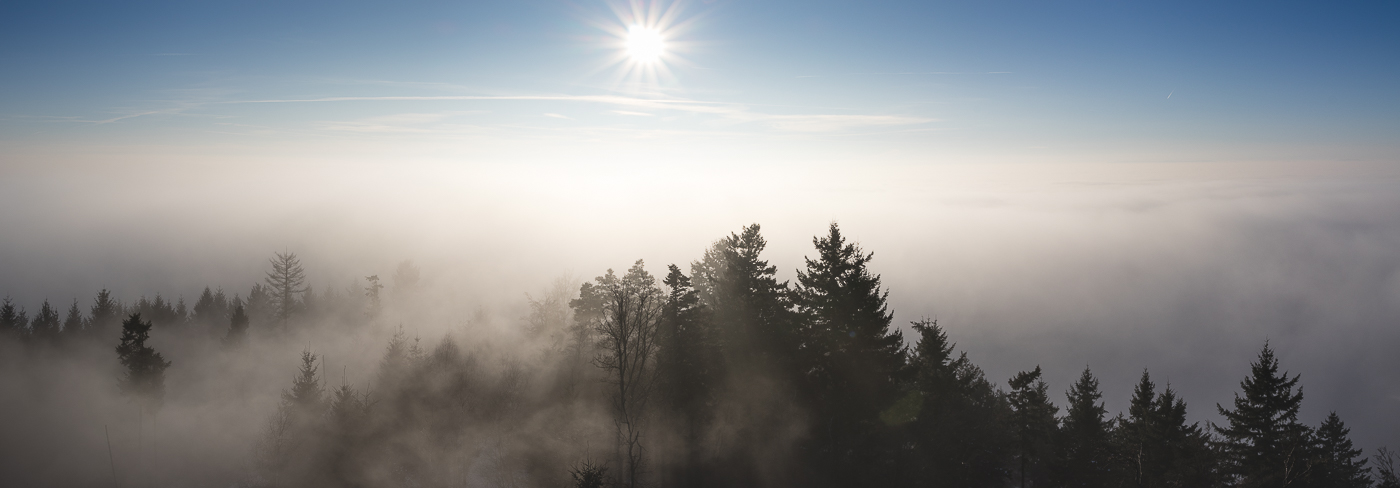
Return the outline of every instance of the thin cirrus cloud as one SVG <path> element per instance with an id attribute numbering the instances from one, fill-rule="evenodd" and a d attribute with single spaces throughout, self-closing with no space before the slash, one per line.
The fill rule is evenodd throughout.
<path id="1" fill-rule="evenodd" d="M 849 114 L 772 114 L 753 111 L 743 104 L 679 99 L 644 98 L 615 95 L 536 95 L 502 96 L 445 95 L 441 96 L 371 96 L 286 99 L 270 99 L 216 102 L 218 104 L 286 104 L 309 103 L 451 101 L 532 101 L 603 104 L 622 108 L 611 110 L 614 114 L 634 116 L 653 116 L 657 114 L 625 109 L 639 109 L 653 111 L 674 111 L 714 116 L 727 123 L 758 123 L 780 131 L 797 132 L 830 132 L 864 128 L 918 125 L 938 121 L 932 118 L 909 116 Z M 550 118 L 570 119 L 565 116 L 551 112 L 543 115 Z"/>

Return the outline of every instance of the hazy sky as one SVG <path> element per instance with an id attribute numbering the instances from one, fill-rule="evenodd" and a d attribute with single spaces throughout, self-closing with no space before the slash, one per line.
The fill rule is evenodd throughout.
<path id="1" fill-rule="evenodd" d="M 391 269 L 402 258 L 416 259 L 430 282 L 460 286 L 463 307 L 519 299 L 564 271 L 587 277 L 646 258 L 653 272 L 697 258 L 710 242 L 755 221 L 762 223 L 781 276 L 791 278 L 815 235 L 834 219 L 875 255 L 899 321 L 936 316 L 996 381 L 1043 362 L 1058 398 L 1085 363 L 1103 375 L 1110 411 L 1123 410 L 1132 383 L 1145 366 L 1183 392 L 1195 419 L 1212 418 L 1214 402 L 1227 403 L 1263 340 L 1273 340 L 1287 368 L 1304 374 L 1309 423 L 1338 408 L 1364 447 L 1400 446 L 1400 358 L 1400 90 L 1400 2 L 748 2 L 717 0 L 657 4 L 583 1 L 455 2 L 5 2 L 0 5 L 0 290 L 34 309 L 44 297 L 63 303 L 107 286 L 126 299 L 157 292 L 191 299 L 205 284 L 246 291 L 274 250 L 301 253 L 317 287 Z M 638 65 L 626 57 L 625 34 L 632 23 L 659 28 L 667 46 L 660 64 Z"/>

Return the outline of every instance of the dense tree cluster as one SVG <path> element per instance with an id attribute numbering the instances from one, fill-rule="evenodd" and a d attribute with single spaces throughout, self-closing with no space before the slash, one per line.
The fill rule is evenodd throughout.
<path id="1" fill-rule="evenodd" d="M 880 276 L 870 269 L 874 255 L 846 239 L 833 223 L 791 283 L 777 280 L 776 269 L 761 256 L 767 244 L 756 224 L 718 240 L 686 272 L 673 263 L 659 281 L 640 260 L 621 274 L 610 270 L 588 283 L 561 278 L 545 295 L 530 297 L 517 344 L 496 344 L 449 335 L 427 347 L 398 327 L 387 344 L 371 384 L 328 386 L 323 358 L 308 349 L 254 451 L 256 472 L 248 483 L 267 486 L 651 486 L 1214 487 L 1397 487 L 1395 453 L 1382 448 L 1370 459 L 1348 439 L 1350 431 L 1334 412 L 1316 428 L 1299 422 L 1300 376 L 1285 373 L 1266 343 L 1230 405 L 1217 405 L 1222 425 L 1188 422 L 1186 401 L 1143 371 L 1125 413 L 1110 417 L 1096 376 L 1087 367 L 1058 403 L 1039 366 L 1015 374 L 1001 388 L 950 341 L 948 331 L 931 319 L 914 321 L 908 339 L 897 329 Z M 0 329 L 11 338 L 46 348 L 75 339 L 113 341 L 121 324 L 119 357 L 127 372 L 120 386 L 146 404 L 158 407 L 167 362 L 144 342 L 152 333 L 205 334 L 235 350 L 255 333 L 276 334 L 315 320 L 367 327 L 387 300 L 411 292 L 419 283 L 419 270 L 406 262 L 394 273 L 394 288 L 384 297 L 377 274 L 343 291 L 313 292 L 294 253 L 277 253 L 266 280 L 242 295 L 205 288 L 191 308 L 158 296 L 124 304 L 103 289 L 84 314 L 75 301 L 65 315 L 45 301 L 33 316 L 6 298 L 0 305 Z"/>

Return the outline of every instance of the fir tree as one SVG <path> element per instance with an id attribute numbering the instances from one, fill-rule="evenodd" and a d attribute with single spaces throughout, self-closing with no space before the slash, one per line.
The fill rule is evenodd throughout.
<path id="1" fill-rule="evenodd" d="M 122 305 L 113 298 L 108 290 L 104 289 L 99 291 L 90 310 L 90 319 L 89 330 L 92 335 L 108 336 L 119 324 L 122 313 Z"/>
<path id="2" fill-rule="evenodd" d="M 206 327 L 210 327 L 225 323 L 229 318 L 232 305 L 221 289 L 213 291 L 206 286 L 193 307 L 192 321 Z"/>
<path id="3" fill-rule="evenodd" d="M 63 323 L 63 332 L 65 336 L 71 338 L 77 334 L 82 333 L 87 321 L 84 319 L 80 310 L 77 299 L 75 298 L 67 313 Z"/>
<path id="4" fill-rule="evenodd" d="M 249 319 L 239 298 L 237 296 L 232 300 L 233 306 L 233 311 L 229 316 L 229 329 L 224 339 L 224 343 L 229 346 L 235 346 L 240 345 L 245 342 L 249 323 Z"/>
<path id="5" fill-rule="evenodd" d="M 1321 488 L 1366 488 L 1370 486 L 1370 468 L 1365 466 L 1367 462 L 1361 449 L 1355 448 L 1349 437 L 1349 430 L 1335 412 L 1331 412 L 1318 429 L 1316 435 L 1316 448 L 1319 458 L 1312 474 L 1310 486 Z"/>
<path id="6" fill-rule="evenodd" d="M 1008 397 L 1014 412 L 1012 421 L 1018 440 L 1017 460 L 1019 467 L 1019 483 L 1022 488 L 1029 486 L 1042 486 L 1046 480 L 1044 461 L 1048 451 L 1050 438 L 1056 426 L 1055 414 L 1059 410 L 1049 401 L 1048 386 L 1043 382 L 1041 369 L 1038 365 L 1033 371 L 1021 372 L 1011 378 L 1008 384 L 1012 389 Z"/>
<path id="7" fill-rule="evenodd" d="M 1003 487 L 1008 479 L 1006 459 L 1010 458 L 1014 441 L 1009 430 L 1010 408 L 1004 397 L 994 390 L 981 371 L 963 353 L 953 357 L 954 347 L 936 321 L 926 319 L 911 323 L 919 336 L 909 358 L 913 389 L 884 419 L 890 424 L 899 424 L 898 411 L 907 408 L 916 412 L 908 424 L 914 449 L 913 458 L 905 461 L 906 485 L 954 488 L 982 488 Z"/>
<path id="8" fill-rule="evenodd" d="M 265 283 L 270 291 L 271 302 L 274 316 L 280 323 L 282 327 L 286 327 L 288 321 L 298 309 L 299 299 L 306 290 L 305 285 L 305 273 L 295 253 L 276 253 L 275 258 L 269 261 L 273 267 L 272 271 L 266 273 Z"/>
<path id="9" fill-rule="evenodd" d="M 1055 459 L 1051 473 L 1056 485 L 1070 487 L 1101 487 L 1109 485 L 1109 467 L 1110 449 L 1109 428 L 1098 380 L 1086 366 L 1079 379 L 1067 393 L 1068 407 L 1060 429 L 1055 438 Z"/>
<path id="10" fill-rule="evenodd" d="M 8 296 L 0 304 L 0 332 L 19 337 L 27 336 L 28 332 L 28 328 L 29 324 L 27 314 L 24 310 L 17 308 Z"/>
<path id="11" fill-rule="evenodd" d="M 662 406 L 679 419 L 680 434 L 684 443 L 684 459 L 672 483 L 695 487 L 702 475 L 698 470 L 700 462 L 702 437 L 712 417 L 719 356 L 705 310 L 688 277 L 675 264 L 668 266 L 668 274 L 663 282 L 669 289 L 658 330 L 659 349 L 657 354 L 658 392 Z"/>
<path id="12" fill-rule="evenodd" d="M 57 340 L 61 331 L 61 320 L 58 312 L 50 304 L 46 299 L 42 304 L 39 313 L 35 315 L 30 326 L 31 333 L 34 337 L 46 340 Z"/>
<path id="13" fill-rule="evenodd" d="M 1296 420 L 1303 396 L 1301 389 L 1295 390 L 1300 376 L 1288 377 L 1287 372 L 1279 374 L 1279 364 L 1267 342 L 1255 363 L 1251 363 L 1251 375 L 1241 382 L 1244 396 L 1236 395 L 1233 410 L 1216 405 L 1220 413 L 1229 423 L 1218 430 L 1224 437 L 1224 446 L 1229 457 L 1227 469 L 1242 487 L 1278 487 L 1291 486 L 1305 479 L 1312 466 L 1310 429 Z"/>
<path id="14" fill-rule="evenodd" d="M 818 448 L 837 475 L 836 483 L 847 485 L 857 482 L 878 484 L 876 477 L 888 470 L 878 469 L 880 449 L 875 444 L 879 414 L 894 402 L 898 391 L 896 380 L 904 362 L 903 338 L 899 332 L 891 329 L 892 314 L 886 305 L 888 291 L 882 290 L 879 276 L 870 273 L 867 267 L 874 253 L 865 253 L 855 244 L 846 242 L 837 224 L 831 223 L 826 237 L 813 237 L 813 243 L 818 253 L 817 259 L 806 259 L 806 271 L 798 271 L 795 295 L 804 326 L 800 340 L 804 350 L 803 365 L 819 399 L 816 406 L 826 438 Z"/>
<path id="15" fill-rule="evenodd" d="M 119 385 L 123 393 L 136 399 L 145 407 L 158 408 L 163 401 L 165 389 L 164 382 L 164 372 L 172 363 L 163 359 L 162 355 L 146 344 L 153 326 L 151 322 L 142 320 L 142 316 L 138 313 L 130 315 L 122 324 L 121 343 L 115 348 L 119 361 L 125 369 Z"/>

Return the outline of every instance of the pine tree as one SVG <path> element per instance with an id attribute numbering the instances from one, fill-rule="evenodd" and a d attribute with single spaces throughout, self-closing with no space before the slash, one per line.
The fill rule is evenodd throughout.
<path id="1" fill-rule="evenodd" d="M 239 298 L 236 295 L 232 301 L 233 305 L 233 311 L 229 316 L 229 328 L 224 340 L 225 345 L 230 346 L 238 346 L 245 342 L 249 323 L 249 319 Z"/>
<path id="2" fill-rule="evenodd" d="M 52 341 L 57 339 L 61 331 L 61 321 L 58 313 L 46 299 L 42 304 L 40 311 L 33 319 L 30 326 L 31 334 L 35 337 L 40 339 Z"/>
<path id="3" fill-rule="evenodd" d="M 74 337 L 78 334 L 82 333 L 87 321 L 83 317 L 79 307 L 77 299 L 75 298 L 67 313 L 63 323 L 63 333 L 66 338 L 70 338 Z"/>
<path id="4" fill-rule="evenodd" d="M 164 372 L 172 363 L 163 359 L 162 355 L 146 344 L 153 326 L 151 322 L 142 320 L 141 315 L 137 313 L 130 316 L 122 324 L 121 342 L 116 348 L 118 359 L 125 369 L 119 385 L 123 393 L 134 398 L 147 408 L 158 408 L 163 402 L 165 389 L 164 382 Z"/>
<path id="5" fill-rule="evenodd" d="M 204 327 L 212 327 L 227 322 L 232 306 L 222 289 L 215 291 L 206 286 L 193 307 L 192 321 Z"/>
<path id="6" fill-rule="evenodd" d="M 801 338 L 804 366 L 819 398 L 815 407 L 826 435 L 818 449 L 837 474 L 836 482 L 845 485 L 856 483 L 879 483 L 878 476 L 888 471 L 879 468 L 881 449 L 877 444 L 879 414 L 895 401 L 898 391 L 896 379 L 904 364 L 903 336 L 891 327 L 892 315 L 887 306 L 888 291 L 882 290 L 879 276 L 870 273 L 867 267 L 874 253 L 865 253 L 855 244 L 846 242 L 837 225 L 832 222 L 825 237 L 813 237 L 813 243 L 818 253 L 817 259 L 806 259 L 806 271 L 799 271 L 795 296 L 804 326 Z"/>
<path id="7" fill-rule="evenodd" d="M 1008 383 L 1012 390 L 1008 395 L 1013 411 L 1013 424 L 1018 440 L 1019 485 L 1023 488 L 1030 486 L 1042 486 L 1046 483 L 1045 457 L 1048 453 L 1050 438 L 1057 425 L 1055 418 L 1058 409 L 1049 401 L 1048 386 L 1043 382 L 1041 369 L 1038 365 L 1033 371 L 1021 372 L 1011 378 Z"/>
<path id="8" fill-rule="evenodd" d="M 692 280 L 702 302 L 712 312 L 726 361 L 734 364 L 736 369 L 784 376 L 789 386 L 795 386 L 805 372 L 798 360 L 801 346 L 788 283 L 775 280 L 776 268 L 759 257 L 766 245 L 757 223 L 744 228 L 740 234 L 732 234 L 713 245 L 699 262 L 692 263 Z"/>
<path id="9" fill-rule="evenodd" d="M 0 332 L 17 337 L 22 337 L 27 336 L 29 324 L 27 314 L 24 310 L 17 308 L 9 297 L 5 297 L 0 304 Z"/>
<path id="10" fill-rule="evenodd" d="M 1228 425 L 1217 430 L 1225 437 L 1225 448 L 1229 456 L 1228 472 L 1235 477 L 1241 487 L 1279 487 L 1290 486 L 1306 478 L 1312 463 L 1310 452 L 1310 429 L 1296 420 L 1303 396 L 1301 389 L 1295 390 L 1300 376 L 1288 377 L 1287 373 L 1279 374 L 1279 364 L 1267 342 L 1256 361 L 1251 364 L 1251 375 L 1240 384 L 1245 396 L 1236 395 L 1233 410 L 1217 405 L 1220 414 L 1226 418 Z"/>
<path id="11" fill-rule="evenodd" d="M 282 327 L 286 327 L 288 321 L 297 310 L 300 296 L 306 291 L 305 284 L 305 273 L 295 253 L 276 253 L 276 257 L 270 261 L 273 267 L 272 271 L 266 273 L 265 283 L 270 291 L 271 302 L 275 318 L 280 321 Z"/>
<path id="12" fill-rule="evenodd" d="M 1318 488 L 1366 488 L 1370 486 L 1370 468 L 1365 466 L 1367 462 L 1362 449 L 1354 448 L 1349 436 L 1349 430 L 1335 412 L 1331 412 L 1318 429 L 1316 437 L 1317 444 L 1316 448 L 1319 458 L 1311 477 L 1310 486 Z"/>
<path id="13" fill-rule="evenodd" d="M 1109 428 L 1098 380 L 1086 366 L 1080 378 L 1067 393 L 1068 407 L 1060 429 L 1055 437 L 1055 458 L 1051 473 L 1056 485 L 1070 487 L 1103 487 L 1109 485 L 1109 469 L 1110 449 Z"/>
<path id="14" fill-rule="evenodd" d="M 657 392 L 663 407 L 678 419 L 685 452 L 683 460 L 671 483 L 689 486 L 698 486 L 702 474 L 699 470 L 702 438 L 712 417 L 719 358 L 706 312 L 688 277 L 675 264 L 668 266 L 668 274 L 663 282 L 669 289 L 658 330 L 659 348 L 657 354 Z"/>
<path id="15" fill-rule="evenodd" d="M 953 357 L 954 346 L 949 342 L 945 331 L 933 320 L 924 319 L 911 324 L 920 337 L 909 358 L 913 391 L 896 405 L 896 411 L 906 407 L 917 412 L 907 424 L 914 450 L 913 458 L 905 461 L 905 485 L 951 488 L 988 488 L 1005 486 L 1008 475 L 1006 460 L 1011 457 L 1014 444 L 1013 434 L 1009 430 L 1011 412 L 1004 396 L 995 390 L 979 368 L 972 364 L 965 353 Z M 893 411 L 886 417 L 890 424 L 897 424 L 899 420 Z"/>
<path id="16" fill-rule="evenodd" d="M 112 297 L 108 290 L 104 289 L 99 291 L 90 309 L 90 322 L 89 327 L 90 335 L 107 336 L 111 334 L 119 323 L 122 312 L 122 305 Z"/>

